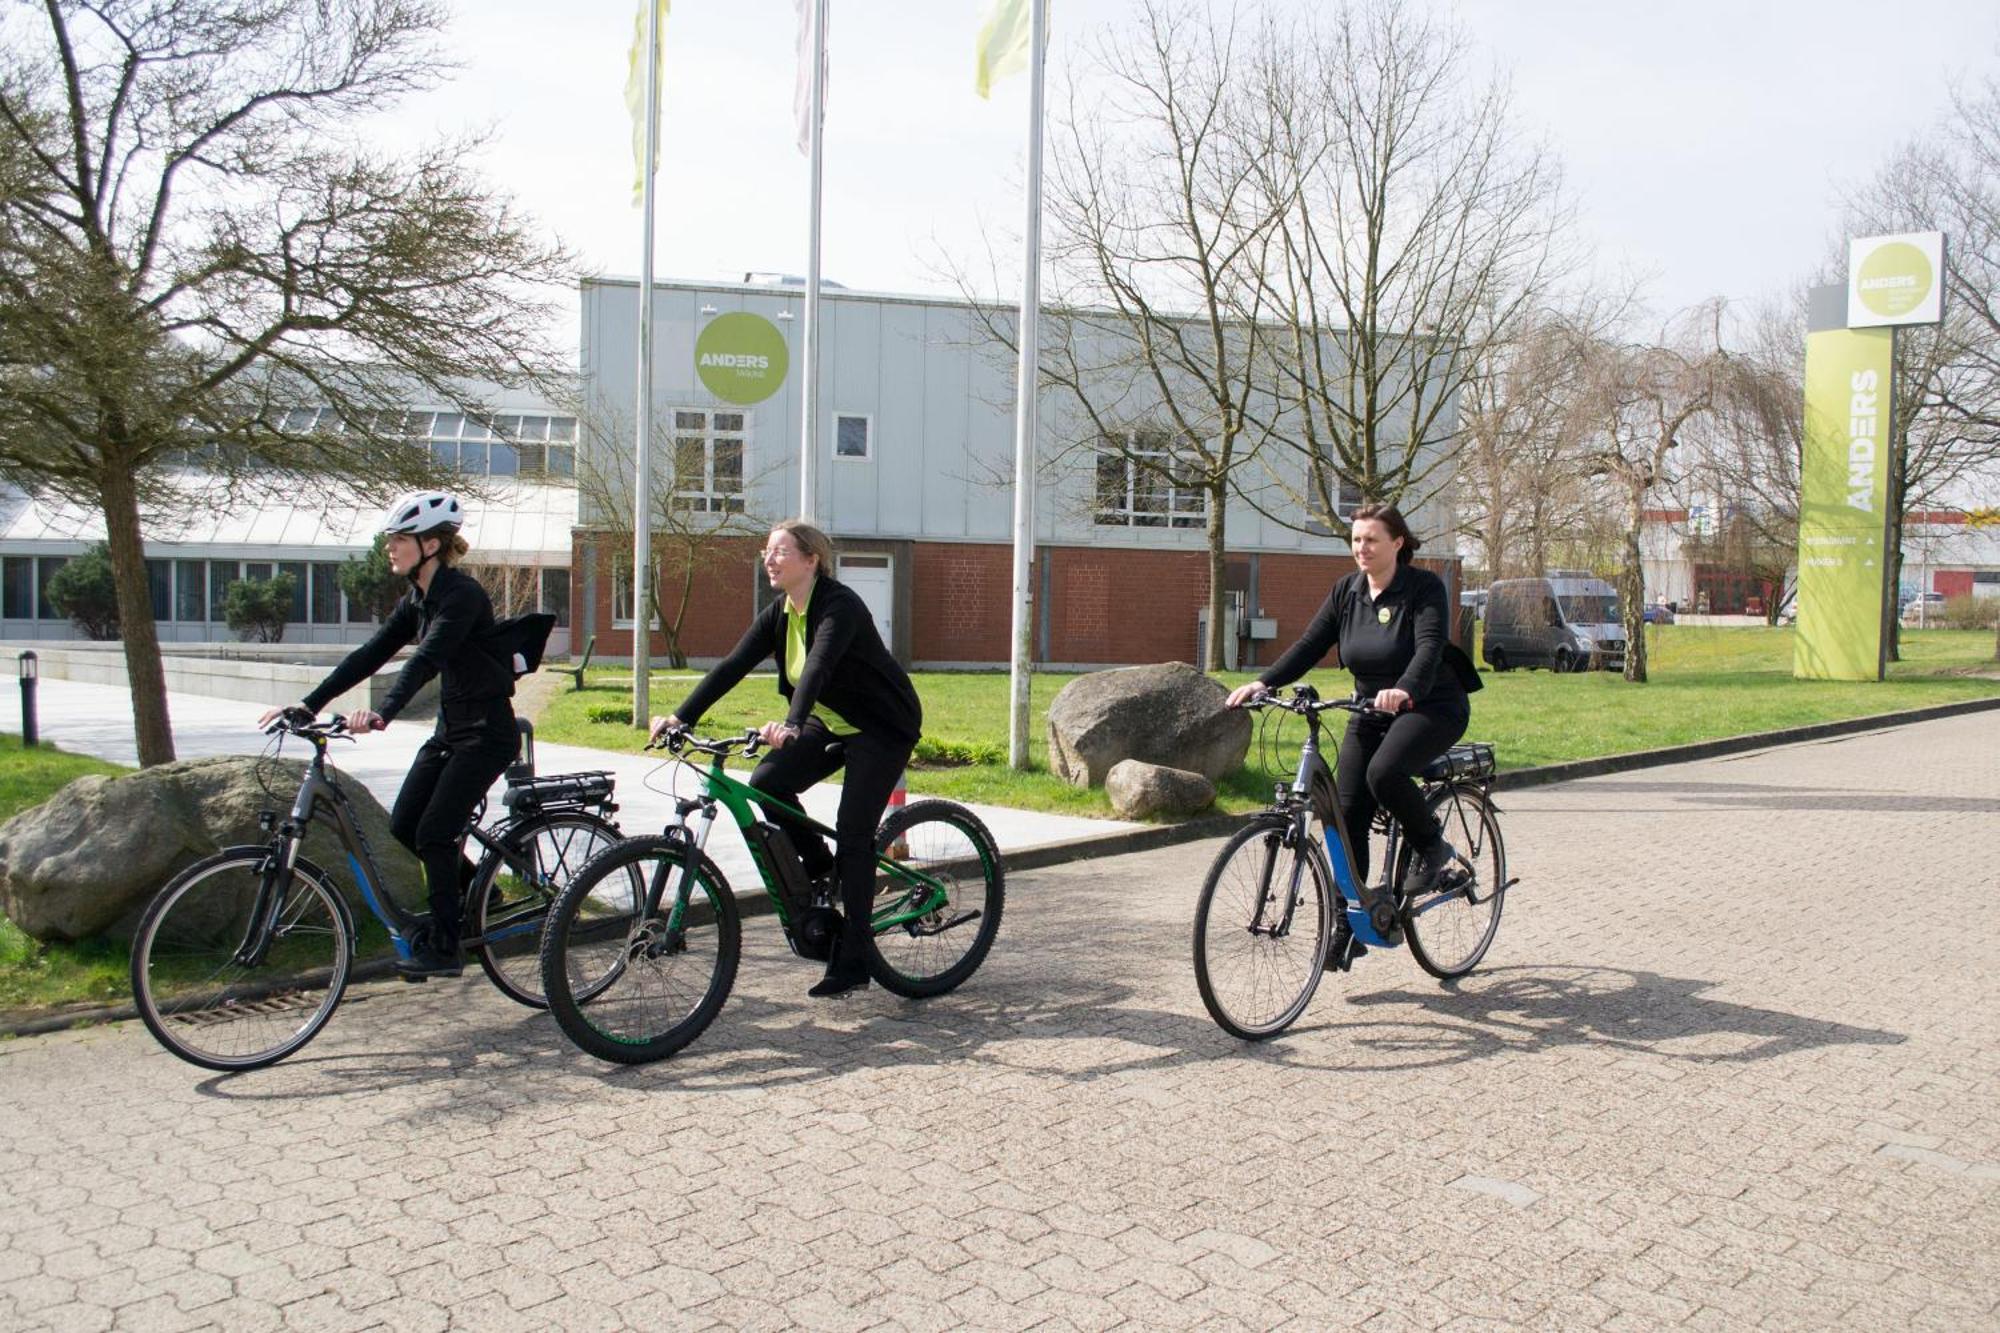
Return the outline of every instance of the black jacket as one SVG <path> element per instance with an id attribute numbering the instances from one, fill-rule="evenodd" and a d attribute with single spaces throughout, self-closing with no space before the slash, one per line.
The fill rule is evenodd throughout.
<path id="1" fill-rule="evenodd" d="M 900 744 L 914 745 L 921 732 L 921 705 L 910 679 L 884 645 L 867 607 L 856 592 L 824 574 L 816 581 L 806 611 L 806 661 L 798 682 L 790 681 L 785 660 L 786 599 L 780 594 L 755 618 L 736 647 L 705 676 L 674 713 L 683 723 L 693 726 L 701 715 L 766 657 L 776 659 L 780 694 L 789 700 L 787 722 L 801 727 L 821 702 L 856 729 Z"/>
<path id="2" fill-rule="evenodd" d="M 1337 645 L 1341 651 L 1341 664 L 1354 673 L 1358 687 L 1371 694 L 1393 687 L 1408 693 L 1415 704 L 1460 697 L 1483 686 L 1469 658 L 1449 638 L 1450 618 L 1445 585 L 1434 573 L 1404 564 L 1378 598 L 1370 596 L 1365 575 L 1358 570 L 1340 579 L 1300 640 L 1259 676 L 1262 683 L 1276 687 L 1300 678 Z"/>
<path id="3" fill-rule="evenodd" d="M 316 712 L 336 696 L 373 675 L 399 650 L 414 641 L 418 644 L 378 711 L 386 719 L 393 719 L 425 684 L 442 672 L 441 701 L 443 714 L 455 720 L 484 714 L 493 702 L 511 697 L 514 691 L 511 662 L 501 660 L 487 643 L 493 634 L 494 618 L 489 596 L 477 580 L 455 568 L 440 567 L 422 597 L 414 586 L 396 605 L 379 630 L 338 665 L 302 702 Z"/>

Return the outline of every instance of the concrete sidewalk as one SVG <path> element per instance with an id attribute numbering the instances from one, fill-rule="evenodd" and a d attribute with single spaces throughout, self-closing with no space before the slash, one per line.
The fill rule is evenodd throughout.
<path id="1" fill-rule="evenodd" d="M 137 763 L 128 692 L 124 688 L 45 679 L 39 683 L 38 715 L 42 740 L 67 750 L 125 764 Z M 659 757 L 537 742 L 536 760 L 541 774 L 606 769 L 616 774 L 618 821 L 629 835 L 657 832 L 672 815 L 671 791 L 691 794 L 697 786 L 687 769 L 668 765 Z M 270 741 L 254 725 L 264 709 L 253 703 L 170 693 L 169 706 L 179 758 L 262 753 Z M 394 723 L 385 731 L 333 748 L 333 762 L 340 772 L 361 782 L 385 807 L 392 803 L 419 746 L 432 732 L 428 720 Z M 1090 837 L 1124 833 L 1148 826 L 984 805 L 971 806 L 1007 855 Z M 725 816 L 711 836 L 708 851 L 740 894 L 759 882 L 740 834 Z M 838 807 L 840 785 L 828 781 L 806 793 L 806 813 L 831 825 Z M 21 719 L 18 689 L 0 689 L 0 731 L 19 732 Z M 923 797 L 923 772 L 911 774 L 910 800 Z M 303 758 L 310 752 L 303 742 L 291 741 L 283 753 Z M 496 784 L 489 802 L 497 814 L 501 784 Z"/>

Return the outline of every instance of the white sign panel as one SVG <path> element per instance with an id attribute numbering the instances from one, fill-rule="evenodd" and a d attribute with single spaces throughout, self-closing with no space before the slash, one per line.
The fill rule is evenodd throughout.
<path id="1" fill-rule="evenodd" d="M 1944 240 L 1942 232 L 1922 232 L 1850 240 L 1849 250 L 1847 327 L 1856 328 L 1933 324 L 1940 321 L 1944 280 Z"/>

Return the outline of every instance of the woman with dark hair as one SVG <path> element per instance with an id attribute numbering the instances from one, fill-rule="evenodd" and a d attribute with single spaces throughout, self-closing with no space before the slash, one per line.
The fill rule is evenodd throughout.
<path id="1" fill-rule="evenodd" d="M 1377 808 L 1387 809 L 1398 821 L 1416 854 L 1408 887 L 1418 893 L 1435 885 L 1457 855 L 1427 810 L 1415 777 L 1463 735 L 1469 722 L 1469 691 L 1481 688 L 1474 666 L 1449 638 L 1450 613 L 1444 581 L 1411 563 L 1420 543 L 1393 505 L 1371 504 L 1356 510 L 1350 535 L 1356 570 L 1339 581 L 1302 636 L 1258 680 L 1232 691 L 1227 704 L 1235 708 L 1304 675 L 1333 648 L 1379 713 L 1351 716 L 1338 757 L 1339 818 L 1363 885 L 1368 875 L 1368 830 Z M 1370 904 L 1376 929 L 1393 941 L 1398 925 Z M 1329 966 L 1345 961 L 1346 951 L 1338 947 L 1329 955 Z"/>
<path id="2" fill-rule="evenodd" d="M 729 655 L 710 670 L 672 715 L 651 719 L 653 739 L 698 722 L 703 713 L 762 661 L 776 659 L 779 693 L 790 703 L 784 720 L 766 723 L 760 731 L 771 751 L 752 773 L 750 784 L 776 801 L 797 807 L 801 792 L 846 766 L 831 857 L 822 839 L 772 804 L 765 807 L 772 822 L 787 828 L 809 877 L 838 874 L 844 928 L 829 957 L 826 974 L 808 993 L 817 998 L 868 985 L 867 949 L 875 889 L 874 833 L 921 732 L 921 705 L 910 679 L 885 646 L 861 596 L 832 578 L 833 548 L 821 529 L 797 519 L 780 522 L 770 531 L 761 558 L 774 597 Z"/>
<path id="3" fill-rule="evenodd" d="M 390 829 L 398 841 L 415 853 L 425 869 L 431 915 L 416 934 L 412 956 L 395 965 L 408 980 L 458 975 L 462 969 L 460 905 L 463 889 L 476 869 L 462 852 L 463 833 L 474 810 L 516 755 L 519 741 L 511 700 L 515 685 L 511 666 L 489 646 L 495 621 L 489 596 L 477 580 L 455 567 L 470 549 L 459 531 L 464 516 L 458 499 L 438 490 L 407 494 L 389 507 L 380 526 L 389 567 L 411 585 L 375 634 L 355 650 L 294 707 L 310 713 L 373 675 L 407 644 L 417 645 L 378 711 L 361 707 L 347 717 L 348 730 L 358 734 L 384 729 L 432 677 L 442 676 L 435 733 L 421 746 L 390 813 Z M 259 722 L 266 727 L 285 710 L 271 709 Z"/>

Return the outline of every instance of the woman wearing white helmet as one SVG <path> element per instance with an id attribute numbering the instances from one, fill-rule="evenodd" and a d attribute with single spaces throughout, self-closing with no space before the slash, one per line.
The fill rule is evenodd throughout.
<path id="1" fill-rule="evenodd" d="M 423 491 L 403 496 L 386 511 L 381 528 L 387 562 L 412 585 L 377 632 L 348 656 L 296 706 L 315 713 L 334 697 L 371 677 L 403 646 L 417 645 L 378 711 L 360 708 L 348 716 L 348 726 L 357 734 L 385 728 L 431 678 L 442 676 L 436 729 L 420 750 L 391 811 L 391 831 L 424 865 L 432 916 L 431 929 L 418 937 L 412 957 L 398 962 L 398 970 L 410 978 L 458 974 L 463 964 L 459 947 L 461 890 L 473 868 L 460 851 L 461 836 L 475 807 L 516 754 L 518 740 L 512 706 L 512 667 L 487 648 L 495 620 L 489 597 L 479 582 L 454 566 L 469 550 L 458 530 L 464 515 L 458 500 L 442 491 Z M 259 725 L 267 725 L 284 710 L 267 712 Z"/>

